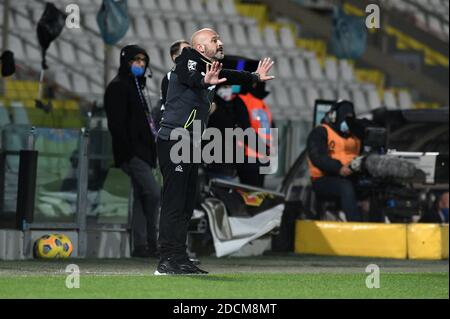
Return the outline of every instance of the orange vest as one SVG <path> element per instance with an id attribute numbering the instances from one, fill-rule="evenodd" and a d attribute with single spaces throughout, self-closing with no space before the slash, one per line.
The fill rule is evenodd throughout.
<path id="1" fill-rule="evenodd" d="M 272 120 L 272 115 L 268 107 L 264 102 L 264 101 L 255 97 L 252 94 L 248 93 L 244 95 L 239 95 L 245 105 L 247 109 L 250 121 L 250 125 L 259 136 L 269 145 L 272 140 L 269 130 L 271 128 Z M 248 157 L 263 158 L 267 156 L 265 154 L 261 154 L 245 145 L 245 155 Z M 266 133 L 259 132 L 258 129 L 266 129 Z"/>
<path id="2" fill-rule="evenodd" d="M 332 128 L 325 124 L 321 126 L 327 130 L 328 142 L 328 155 L 332 158 L 339 161 L 344 165 L 349 165 L 353 159 L 359 155 L 360 151 L 361 144 L 360 140 L 356 137 L 352 136 L 348 138 L 344 138 L 335 132 Z M 324 173 L 314 165 L 308 157 L 308 164 L 311 178 L 316 179 L 324 176 Z"/>

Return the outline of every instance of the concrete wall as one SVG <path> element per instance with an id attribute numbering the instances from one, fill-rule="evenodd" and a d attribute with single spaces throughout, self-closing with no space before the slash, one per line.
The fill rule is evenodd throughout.
<path id="1" fill-rule="evenodd" d="M 12 230 L 0 230 L 0 260 L 13 260 L 26 259 L 23 255 L 23 239 L 24 237 L 22 231 Z"/>
<path id="2" fill-rule="evenodd" d="M 127 232 L 107 231 L 89 231 L 87 237 L 87 249 L 86 258 L 130 258 L 130 248 L 129 235 Z"/>

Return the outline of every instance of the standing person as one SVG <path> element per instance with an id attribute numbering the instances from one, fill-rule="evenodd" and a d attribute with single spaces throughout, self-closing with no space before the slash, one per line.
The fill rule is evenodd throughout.
<path id="1" fill-rule="evenodd" d="M 161 82 L 159 106 L 153 110 L 152 114 L 158 130 L 159 126 L 162 116 L 163 111 L 164 112 L 168 87 L 171 74 L 175 66 L 163 77 Z M 190 43 L 186 40 L 178 40 L 171 44 L 170 49 L 170 55 L 173 62 L 175 63 L 175 59 L 180 55 L 184 47 L 190 47 Z"/>
<path id="2" fill-rule="evenodd" d="M 270 93 L 265 90 L 265 83 L 258 83 L 250 87 L 248 91 L 238 96 L 244 105 L 245 112 L 241 117 L 241 126 L 243 129 L 252 128 L 257 136 L 263 144 L 266 144 L 267 150 L 270 150 L 270 146 L 272 141 L 270 134 L 270 129 L 274 127 L 272 115 L 268 106 L 264 101 L 264 98 Z M 264 187 L 265 175 L 260 173 L 261 164 L 260 160 L 266 159 L 266 154 L 260 154 L 257 149 L 253 149 L 248 145 L 244 145 L 246 158 L 244 163 L 237 165 L 237 173 L 241 183 L 258 187 Z M 250 158 L 255 159 L 253 163 Z"/>
<path id="3" fill-rule="evenodd" d="M 186 47 L 190 47 L 190 43 L 186 40 L 178 40 L 171 44 L 170 49 L 170 55 L 173 62 L 175 63 L 175 59 L 181 54 L 182 50 Z M 161 108 L 162 112 L 164 110 L 164 106 L 166 102 L 166 99 L 168 87 L 171 74 L 174 68 L 172 68 L 166 75 L 162 80 L 161 85 Z"/>
<path id="4" fill-rule="evenodd" d="M 156 223 L 160 199 L 160 188 L 154 177 L 152 169 L 156 168 L 156 137 L 157 133 L 143 90 L 145 86 L 145 79 L 144 75 L 149 63 L 149 57 L 144 49 L 136 45 L 127 45 L 120 51 L 120 66 L 117 76 L 108 84 L 104 97 L 104 104 L 108 121 L 108 127 L 111 134 L 115 166 L 120 168 L 128 174 L 133 186 L 133 200 L 132 237 L 133 244 L 132 257 L 145 257 L 158 256 L 157 247 Z"/>
<path id="5" fill-rule="evenodd" d="M 192 216 L 196 200 L 196 187 L 198 175 L 198 164 L 192 162 L 175 164 L 170 157 L 170 150 L 178 142 L 170 139 L 171 132 L 176 129 L 186 129 L 192 134 L 194 120 L 200 121 L 203 133 L 214 96 L 215 86 L 219 84 L 247 84 L 270 80 L 275 77 L 267 75 L 273 64 L 269 58 L 259 62 L 259 66 L 255 73 L 233 71 L 222 69 L 222 65 L 217 61 L 224 58 L 223 44 L 218 34 L 213 29 L 202 29 L 193 34 L 191 41 L 192 48 L 184 48 L 181 54 L 176 60 L 176 66 L 170 78 L 166 103 L 157 141 L 158 157 L 163 178 L 163 189 L 159 239 L 159 247 L 161 255 L 160 262 L 154 275 L 181 274 L 203 274 L 207 272 L 196 267 L 189 259 L 186 253 L 186 244 L 188 223 Z"/>

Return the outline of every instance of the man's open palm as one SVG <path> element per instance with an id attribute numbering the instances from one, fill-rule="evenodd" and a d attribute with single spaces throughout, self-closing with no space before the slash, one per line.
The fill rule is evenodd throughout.
<path id="1" fill-rule="evenodd" d="M 228 80 L 225 78 L 219 79 L 219 75 L 221 70 L 222 70 L 222 64 L 218 62 L 213 62 L 211 66 L 210 67 L 208 63 L 206 66 L 206 73 L 204 79 L 205 84 L 216 85 L 226 82 Z"/>
<path id="2" fill-rule="evenodd" d="M 274 61 L 269 58 L 263 58 L 265 59 L 259 61 L 258 67 L 256 71 L 256 73 L 258 73 L 260 77 L 260 81 L 264 82 L 267 81 L 271 80 L 275 78 L 275 76 L 272 76 L 268 75 L 268 73 L 272 67 L 274 63 Z"/>

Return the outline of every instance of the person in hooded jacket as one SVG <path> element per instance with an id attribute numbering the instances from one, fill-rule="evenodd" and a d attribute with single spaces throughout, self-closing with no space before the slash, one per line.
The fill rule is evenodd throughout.
<path id="1" fill-rule="evenodd" d="M 107 86 L 104 96 L 104 105 L 108 122 L 108 128 L 111 134 L 114 160 L 115 166 L 122 169 L 130 177 L 133 188 L 132 228 L 132 240 L 133 244 L 132 257 L 158 257 L 156 225 L 159 210 L 160 194 L 160 187 L 154 177 L 152 170 L 156 168 L 157 161 L 156 148 L 156 139 L 157 133 L 155 124 L 152 117 L 145 91 L 145 73 L 149 63 L 149 57 L 144 49 L 136 45 L 127 45 L 120 51 L 120 67 L 117 75 Z"/>
<path id="2" fill-rule="evenodd" d="M 321 125 L 314 128 L 308 137 L 307 142 L 308 165 L 310 174 L 312 181 L 312 188 L 316 194 L 329 197 L 334 197 L 340 200 L 341 207 L 345 214 L 347 221 L 357 222 L 362 220 L 362 216 L 358 209 L 356 192 L 352 179 L 353 172 L 350 167 L 352 160 L 359 156 L 362 148 L 361 138 L 352 133 L 350 128 L 355 119 L 354 105 L 348 101 L 337 101 L 326 115 Z"/>
<path id="3" fill-rule="evenodd" d="M 191 160 L 178 163 L 172 159 L 171 150 L 178 142 L 171 133 L 187 134 L 192 144 L 199 145 L 201 141 L 195 140 L 195 136 L 201 136 L 206 128 L 215 93 L 216 85 L 225 84 L 247 84 L 270 80 L 275 77 L 267 75 L 274 62 L 269 59 L 261 60 L 255 73 L 222 69 L 222 64 L 217 61 L 224 59 L 223 45 L 218 34 L 213 29 L 203 29 L 194 33 L 191 39 L 191 47 L 184 48 L 180 56 L 175 59 L 176 65 L 170 77 L 165 107 L 160 126 L 157 143 L 159 164 L 163 178 L 163 191 L 158 243 L 161 258 L 154 275 L 203 274 L 208 273 L 197 267 L 190 261 L 186 252 L 186 244 L 188 225 L 193 213 L 197 197 L 196 190 L 199 164 Z M 193 127 L 200 127 L 199 132 L 193 132 Z"/>

